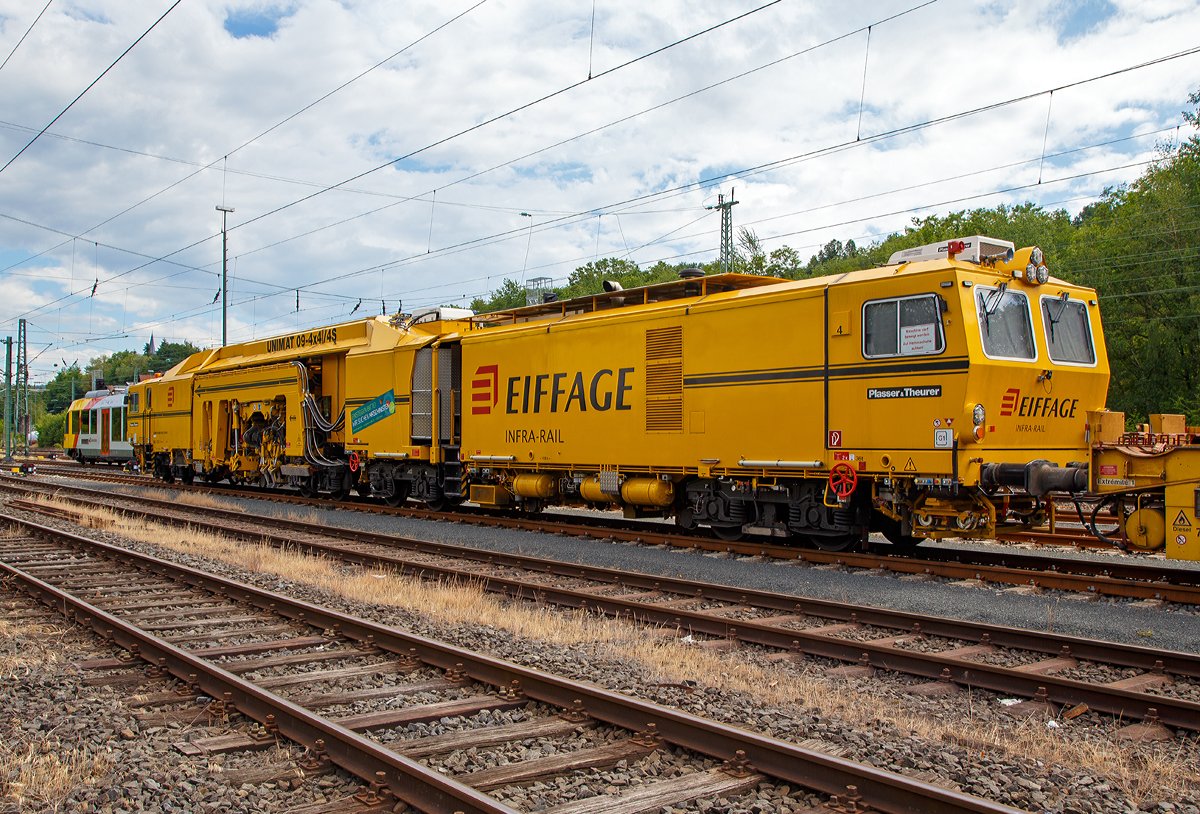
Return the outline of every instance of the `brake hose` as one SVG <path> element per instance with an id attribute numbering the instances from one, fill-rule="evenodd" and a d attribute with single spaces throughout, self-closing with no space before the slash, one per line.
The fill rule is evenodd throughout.
<path id="1" fill-rule="evenodd" d="M 1024 513 L 1013 511 L 1012 514 L 1023 521 L 1031 521 L 1042 508 L 1042 501 L 1040 496 L 1035 495 L 1035 504 L 1033 509 L 1029 513 Z"/>
<path id="2" fill-rule="evenodd" d="M 1096 520 L 1099 513 L 1102 508 L 1115 499 L 1116 495 L 1112 495 L 1099 502 L 1091 513 L 1090 524 L 1090 529 L 1095 536 L 1102 541 L 1114 546 L 1122 551 L 1127 551 L 1127 543 L 1119 538 L 1113 539 L 1106 536 L 1099 531 L 1096 524 Z M 1120 529 L 1120 521 L 1118 521 L 1118 529 Z"/>

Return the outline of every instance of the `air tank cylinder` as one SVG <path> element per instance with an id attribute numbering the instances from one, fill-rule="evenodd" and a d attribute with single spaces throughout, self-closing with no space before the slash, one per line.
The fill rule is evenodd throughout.
<path id="1" fill-rule="evenodd" d="M 545 499 L 552 497 L 556 492 L 554 476 L 544 473 L 524 473 L 516 476 L 510 483 L 510 489 L 512 493 L 528 498 Z"/>

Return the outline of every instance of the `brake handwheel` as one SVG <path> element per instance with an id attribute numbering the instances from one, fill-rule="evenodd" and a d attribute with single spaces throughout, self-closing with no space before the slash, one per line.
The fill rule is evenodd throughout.
<path id="1" fill-rule="evenodd" d="M 849 497 L 855 490 L 857 483 L 857 471 L 850 465 L 844 462 L 835 464 L 829 474 L 829 485 L 838 498 L 843 500 Z"/>
<path id="2" fill-rule="evenodd" d="M 349 468 L 351 472 L 357 472 L 359 468 L 360 462 L 357 452 L 352 452 L 349 459 Z"/>

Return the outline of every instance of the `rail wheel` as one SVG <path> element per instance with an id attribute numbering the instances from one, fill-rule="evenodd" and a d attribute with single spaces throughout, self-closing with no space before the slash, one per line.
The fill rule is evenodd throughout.
<path id="1" fill-rule="evenodd" d="M 444 511 L 449 504 L 449 501 L 443 496 L 427 499 L 424 501 L 426 508 L 432 511 L 439 512 Z"/>
<path id="2" fill-rule="evenodd" d="M 410 490 L 409 481 L 393 480 L 393 493 L 385 496 L 384 501 L 388 506 L 394 508 L 399 506 L 406 501 Z"/>
<path id="3" fill-rule="evenodd" d="M 849 550 L 855 546 L 861 538 L 858 535 L 849 534 L 845 535 L 833 535 L 829 536 L 821 535 L 808 535 L 808 540 L 817 548 L 824 551 L 835 552 L 841 552 Z"/>
<path id="4" fill-rule="evenodd" d="M 714 534 L 720 539 L 727 542 L 736 542 L 741 540 L 743 536 L 742 526 L 739 525 L 735 526 L 712 526 L 711 528 Z"/>
<path id="5" fill-rule="evenodd" d="M 922 538 L 901 534 L 901 525 L 899 521 L 889 519 L 881 524 L 880 533 L 897 549 L 903 551 L 908 551 L 914 548 L 922 542 L 924 538 Z"/>
<path id="6" fill-rule="evenodd" d="M 297 484 L 300 495 L 306 498 L 312 498 L 316 493 L 313 481 L 313 476 L 301 479 Z"/>

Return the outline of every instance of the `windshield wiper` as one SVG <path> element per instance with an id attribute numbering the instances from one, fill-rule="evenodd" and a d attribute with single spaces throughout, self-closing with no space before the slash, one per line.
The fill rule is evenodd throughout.
<path id="1" fill-rule="evenodd" d="M 1050 340 L 1052 344 L 1055 340 L 1055 334 L 1054 327 L 1061 319 L 1068 305 L 1069 293 L 1065 291 L 1060 294 L 1061 306 L 1057 316 L 1051 313 L 1049 306 L 1047 309 L 1050 319 L 1049 325 L 1050 331 Z"/>
<path id="2" fill-rule="evenodd" d="M 998 308 L 1006 292 L 1007 286 L 1007 282 L 1001 282 L 998 288 L 983 301 L 983 308 L 985 319 L 985 330 L 990 337 L 990 317 Z"/>

